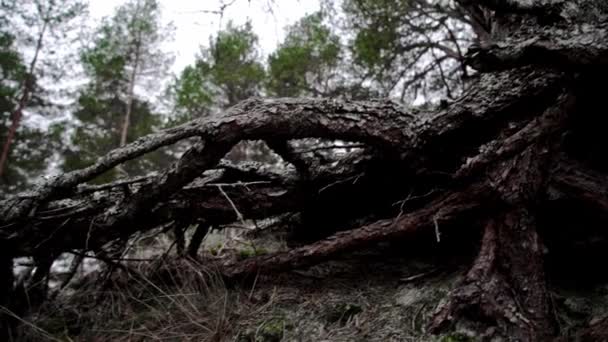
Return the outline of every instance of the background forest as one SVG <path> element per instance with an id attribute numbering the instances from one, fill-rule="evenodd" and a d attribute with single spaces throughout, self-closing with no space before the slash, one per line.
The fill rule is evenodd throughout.
<path id="1" fill-rule="evenodd" d="M 257 33 L 249 21 L 238 25 L 222 15 L 229 6 L 257 6 L 271 14 L 274 4 L 261 1 L 235 1 L 201 12 L 201 16 L 218 19 L 217 32 L 210 33 L 207 44 L 201 45 L 193 63 L 176 72 L 173 64 L 176 51 L 167 51 L 166 44 L 175 38 L 175 25 L 163 20 L 163 11 L 171 11 L 171 3 L 154 0 L 133 0 L 122 2 L 110 16 L 96 21 L 86 1 L 75 0 L 63 1 L 48 0 L 16 1 L 2 1 L 0 11 L 0 69 L 3 77 L 0 86 L 0 137 L 2 152 L 0 163 L 0 194 L 9 195 L 31 186 L 37 178 L 85 167 L 109 151 L 147 134 L 199 117 L 214 115 L 250 97 L 277 97 L 390 98 L 406 106 L 423 105 L 439 97 L 454 98 L 465 89 L 470 72 L 460 66 L 464 51 L 472 42 L 471 28 L 465 15 L 450 1 L 383 1 L 361 0 L 322 1 L 314 13 L 302 13 L 302 17 L 284 29 L 283 38 L 274 51 L 262 51 Z M 93 182 L 101 183 L 126 175 L 131 177 L 144 175 L 170 165 L 187 147 L 187 142 L 156 152 L 97 177 Z M 262 144 L 251 142 L 236 146 L 229 156 L 234 160 L 274 161 L 269 151 Z"/>

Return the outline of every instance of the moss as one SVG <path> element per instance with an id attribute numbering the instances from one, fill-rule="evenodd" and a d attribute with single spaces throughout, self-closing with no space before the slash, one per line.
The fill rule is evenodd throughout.
<path id="1" fill-rule="evenodd" d="M 238 341 L 241 342 L 278 342 L 282 340 L 286 330 L 290 330 L 294 328 L 292 324 L 287 322 L 284 317 L 274 317 L 263 322 L 254 330 L 250 330 L 240 335 Z"/>
<path id="2" fill-rule="evenodd" d="M 223 245 L 220 243 L 219 242 L 216 246 L 212 247 L 209 249 L 209 253 L 213 256 L 217 256 L 218 255 L 220 250 L 222 249 Z"/>
<path id="3" fill-rule="evenodd" d="M 241 260 L 257 256 L 262 255 L 268 254 L 268 250 L 264 248 L 247 248 L 239 250 L 237 256 L 239 260 Z"/>
<path id="4" fill-rule="evenodd" d="M 46 317 L 41 322 L 37 322 L 36 326 L 40 331 L 36 330 L 32 331 L 31 335 L 25 335 L 28 337 L 23 337 L 22 340 L 27 341 L 37 341 L 44 337 L 49 340 L 64 341 L 74 341 L 70 336 L 79 336 L 82 331 L 82 327 L 77 324 L 79 322 L 68 322 L 62 318 Z"/>
<path id="5" fill-rule="evenodd" d="M 446 335 L 442 337 L 439 341 L 440 342 L 473 342 L 477 341 L 473 338 L 463 333 L 451 333 L 453 334 Z"/>
<path id="6" fill-rule="evenodd" d="M 338 323 L 342 325 L 346 323 L 349 319 L 362 312 L 363 310 L 361 306 L 357 304 L 347 303 L 340 303 L 327 312 L 325 316 L 326 321 L 330 323 Z"/>

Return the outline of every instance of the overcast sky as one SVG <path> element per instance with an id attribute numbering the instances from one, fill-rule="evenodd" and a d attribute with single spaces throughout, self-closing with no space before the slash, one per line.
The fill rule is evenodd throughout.
<path id="1" fill-rule="evenodd" d="M 178 72 L 187 65 L 193 62 L 200 45 L 208 46 L 209 37 L 217 32 L 220 26 L 231 20 L 237 24 L 242 24 L 251 19 L 254 30 L 260 38 L 259 42 L 263 53 L 267 54 L 273 51 L 284 36 L 284 27 L 293 23 L 303 16 L 319 9 L 319 0 L 198 0 L 159 0 L 162 7 L 163 21 L 172 23 L 176 27 L 174 41 L 167 43 L 166 49 L 174 53 L 176 58 L 173 68 L 174 72 Z M 124 2 L 119 0 L 89 0 L 90 14 L 96 18 L 112 15 L 114 8 Z M 226 7 L 223 17 L 208 11 L 218 11 L 224 3 L 230 3 L 234 1 L 230 6 Z"/>

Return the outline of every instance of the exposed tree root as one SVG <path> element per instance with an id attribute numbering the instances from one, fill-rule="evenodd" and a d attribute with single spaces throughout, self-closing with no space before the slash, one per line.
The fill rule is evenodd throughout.
<path id="1" fill-rule="evenodd" d="M 489 339 L 499 337 L 511 340 L 530 341 L 544 340 L 555 333 L 553 320 L 547 294 L 542 263 L 542 246 L 538 240 L 530 214 L 516 210 L 492 219 L 485 228 L 480 251 L 473 265 L 460 285 L 450 294 L 449 298 L 437 311 L 430 325 L 431 329 L 437 332 L 456 327 L 475 332 L 481 337 Z"/>
<path id="2" fill-rule="evenodd" d="M 601 317 L 603 318 L 598 318 L 591 321 L 588 327 L 577 333 L 575 337 L 576 341 L 585 342 L 604 341 L 608 340 L 608 317 Z M 558 340 L 560 342 L 565 342 L 567 338 L 563 338 Z"/>
<path id="3" fill-rule="evenodd" d="M 488 197 L 487 188 L 481 186 L 469 188 L 464 191 L 449 194 L 437 199 L 422 209 L 394 219 L 379 221 L 356 229 L 340 232 L 318 242 L 281 253 L 251 258 L 241 262 L 220 268 L 223 275 L 230 279 L 253 275 L 259 272 L 273 272 L 289 269 L 300 268 L 310 266 L 327 259 L 336 254 L 359 248 L 363 248 L 375 243 L 411 236 L 419 232 L 424 228 L 432 227 L 437 220 L 450 221 L 479 208 L 483 202 L 478 199 Z"/>
<path id="4" fill-rule="evenodd" d="M 202 243 L 204 238 L 207 234 L 209 230 L 210 226 L 206 222 L 202 222 L 198 224 L 188 246 L 187 251 L 187 255 L 195 260 L 197 258 L 199 249 Z"/>

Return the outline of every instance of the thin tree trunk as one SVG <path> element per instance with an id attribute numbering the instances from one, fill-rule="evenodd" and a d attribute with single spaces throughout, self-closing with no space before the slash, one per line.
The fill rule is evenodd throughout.
<path id="1" fill-rule="evenodd" d="M 132 70 L 129 79 L 129 85 L 127 97 L 125 114 L 121 130 L 119 145 L 121 147 L 127 144 L 128 134 L 133 109 L 134 97 L 134 88 L 136 80 L 138 67 L 140 62 L 141 36 L 141 32 L 136 31 L 134 34 L 135 38 L 135 57 Z M 123 174 L 128 175 L 123 165 L 118 165 L 117 170 Z M 140 2 L 138 1 L 135 13 L 135 17 L 138 14 L 140 6 Z M 133 18 L 134 23 L 137 18 Z"/>
<path id="2" fill-rule="evenodd" d="M 42 50 L 44 36 L 48 25 L 48 18 L 43 18 L 43 25 L 38 36 L 34 55 L 24 80 L 21 85 L 22 94 L 17 106 L 11 114 L 11 118 L 12 122 L 2 150 L 2 153 L 0 157 L 0 179 L 4 172 L 10 149 L 15 137 L 16 132 L 20 124 L 23 112 L 29 101 L 35 82 L 33 75 L 38 59 L 41 48 Z M 50 13 L 51 8 L 49 8 Z"/>
<path id="3" fill-rule="evenodd" d="M 128 132 L 130 124 L 131 116 L 133 108 L 134 96 L 134 88 L 137 74 L 137 70 L 139 66 L 141 56 L 141 32 L 137 31 L 134 34 L 136 38 L 135 43 L 135 57 L 131 74 L 129 80 L 129 88 L 127 98 L 127 104 L 123 123 L 121 132 L 121 136 L 119 146 L 124 146 L 127 142 Z M 135 14 L 137 17 L 140 6 L 140 3 L 138 0 Z M 134 21 L 138 18 L 134 18 L 133 21 Z"/>
<path id="4" fill-rule="evenodd" d="M 134 99 L 134 88 L 136 77 L 137 70 L 140 58 L 140 48 L 139 43 L 137 43 L 135 60 L 129 83 L 129 90 L 127 100 L 127 104 L 121 133 L 120 146 L 126 145 L 130 123 Z"/>

